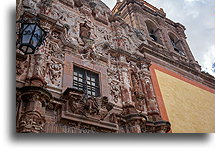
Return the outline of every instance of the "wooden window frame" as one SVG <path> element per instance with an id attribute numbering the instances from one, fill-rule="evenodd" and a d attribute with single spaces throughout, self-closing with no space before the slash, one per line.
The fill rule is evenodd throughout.
<path id="1" fill-rule="evenodd" d="M 85 69 L 77 66 L 74 66 L 73 79 L 73 88 L 80 90 L 81 90 L 85 93 L 86 97 L 99 97 L 100 95 L 100 87 L 99 78 L 99 74 L 96 73 Z"/>

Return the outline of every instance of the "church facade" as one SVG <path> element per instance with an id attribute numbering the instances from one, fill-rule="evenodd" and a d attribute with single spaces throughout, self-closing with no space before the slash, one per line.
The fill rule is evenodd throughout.
<path id="1" fill-rule="evenodd" d="M 100 0 L 17 0 L 17 21 L 21 17 L 30 18 L 39 17 L 41 27 L 49 32 L 44 43 L 35 54 L 24 55 L 17 48 L 16 65 L 16 128 L 18 133 L 204 133 L 215 132 L 214 121 L 214 107 L 215 81 L 214 77 L 201 71 L 201 67 L 195 59 L 186 41 L 185 27 L 168 19 L 163 9 L 156 8 L 143 0 L 128 0 L 118 1 L 112 11 Z"/>

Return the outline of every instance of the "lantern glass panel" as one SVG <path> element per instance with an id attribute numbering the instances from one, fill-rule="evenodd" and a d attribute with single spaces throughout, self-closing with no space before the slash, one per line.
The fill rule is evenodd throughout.
<path id="1" fill-rule="evenodd" d="M 22 40 L 22 44 L 29 44 L 32 36 L 32 34 L 34 30 L 36 25 L 34 24 L 24 24 L 23 27 Z"/>
<path id="2" fill-rule="evenodd" d="M 32 43 L 30 44 L 34 45 L 32 46 L 36 48 L 36 47 L 40 45 L 38 44 L 42 37 L 41 34 L 42 36 L 42 30 L 37 26 L 36 25 L 35 31 L 32 37 L 32 42 L 31 40 Z"/>

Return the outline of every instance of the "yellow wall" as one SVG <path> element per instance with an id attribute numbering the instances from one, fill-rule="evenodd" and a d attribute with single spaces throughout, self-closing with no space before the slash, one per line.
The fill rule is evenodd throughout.
<path id="1" fill-rule="evenodd" d="M 191 84 L 176 78 L 160 71 L 155 69 L 155 71 L 159 85 L 162 96 L 165 106 L 169 120 L 172 126 L 172 133 L 208 133 L 215 132 L 215 121 L 214 123 L 215 117 L 215 95 L 208 91 L 202 89 Z"/>

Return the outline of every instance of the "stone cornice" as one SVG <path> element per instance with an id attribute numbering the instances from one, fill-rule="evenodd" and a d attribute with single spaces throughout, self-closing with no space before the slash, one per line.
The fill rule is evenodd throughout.
<path id="1" fill-rule="evenodd" d="M 148 45 L 142 44 L 139 49 L 140 52 L 143 53 L 147 53 L 153 56 L 158 58 L 159 59 L 164 61 L 175 67 L 186 71 L 187 73 L 186 77 L 187 76 L 191 78 L 192 79 L 193 79 L 191 75 L 188 73 L 190 73 L 203 79 L 203 82 L 200 83 L 202 83 L 214 89 L 215 89 L 215 78 L 212 76 L 208 74 L 206 74 L 202 72 L 200 72 L 195 69 L 194 70 L 194 65 L 191 63 L 186 63 L 181 61 L 179 62 L 174 60 L 170 57 L 163 55 L 163 52 L 159 53 L 158 50 L 156 50 Z M 145 58 L 148 59 L 148 57 Z M 149 60 L 151 60 L 150 57 Z M 195 80 L 198 81 L 200 80 Z M 166 66 L 165 64 L 164 66 Z"/>

